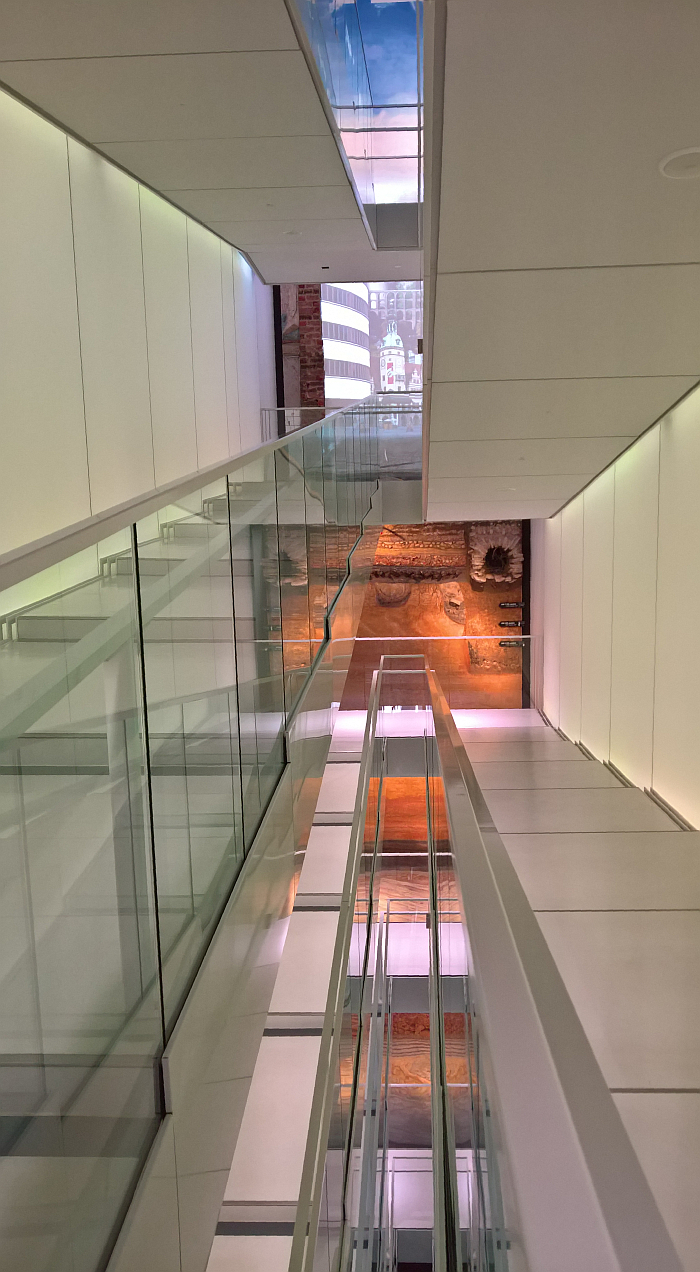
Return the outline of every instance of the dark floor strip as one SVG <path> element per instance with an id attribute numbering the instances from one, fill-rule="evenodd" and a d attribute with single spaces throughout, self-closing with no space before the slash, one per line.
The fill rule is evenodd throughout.
<path id="1" fill-rule="evenodd" d="M 266 1027 L 263 1032 L 263 1036 L 268 1037 L 277 1037 L 300 1036 L 310 1037 L 313 1036 L 321 1036 L 323 1031 L 321 1027 Z"/>
<path id="2" fill-rule="evenodd" d="M 216 1236 L 294 1236 L 294 1223 L 279 1222 L 219 1221 L 216 1228 Z"/>
<path id="3" fill-rule="evenodd" d="M 623 1088 L 609 1088 L 611 1094 L 619 1093 L 642 1094 L 700 1094 L 700 1088 L 691 1088 L 643 1087 L 627 1087 Z"/>

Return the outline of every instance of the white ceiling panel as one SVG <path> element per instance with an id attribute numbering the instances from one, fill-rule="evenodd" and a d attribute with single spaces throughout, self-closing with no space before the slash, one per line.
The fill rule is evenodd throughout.
<path id="1" fill-rule="evenodd" d="M 489 477 L 497 475 L 519 477 L 526 475 L 590 474 L 605 466 L 630 444 L 632 437 L 575 437 L 570 438 L 527 439 L 492 441 L 460 441 L 432 442 L 430 454 L 430 473 L 431 481 L 437 478 L 450 478 L 457 472 L 473 477 Z"/>
<path id="2" fill-rule="evenodd" d="M 422 269 L 422 253 L 418 251 L 374 251 L 369 245 L 362 250 L 307 246 L 257 249 L 250 254 L 266 283 L 298 282 L 335 282 L 350 281 L 365 282 L 372 278 L 404 280 L 420 278 Z"/>
<path id="3" fill-rule="evenodd" d="M 534 501 L 557 499 L 559 505 L 581 489 L 594 474 L 584 474 L 532 475 L 517 477 L 507 475 L 497 476 L 471 477 L 467 475 L 450 478 L 438 478 L 430 480 L 430 498 L 440 502 L 456 503 L 461 499 L 472 502 L 484 502 L 489 499 L 505 502 L 510 499 Z"/>
<path id="4" fill-rule="evenodd" d="M 431 442 L 459 440 L 616 436 L 621 435 L 637 436 L 696 383 L 695 377 L 639 377 L 631 379 L 524 380 L 435 383 L 433 387 L 431 417 Z"/>
<path id="5" fill-rule="evenodd" d="M 288 218 L 295 220 L 319 220 L 356 218 L 357 207 L 351 190 L 341 170 L 342 185 L 288 187 L 238 190 L 234 189 L 175 191 L 165 190 L 164 193 L 194 215 L 207 222 L 243 222 L 252 220 L 278 222 Z"/>
<path id="6" fill-rule="evenodd" d="M 511 498 L 507 501 L 489 500 L 480 502 L 459 500 L 452 502 L 440 502 L 431 497 L 428 502 L 427 521 L 493 520 L 514 519 L 547 518 L 554 514 L 560 506 L 561 499 L 552 500 L 526 501 Z"/>
<path id="7" fill-rule="evenodd" d="M 328 136 L 329 127 L 301 50 L 293 51 L 225 53 L 85 59 L 0 63 L 0 79 L 61 121 L 70 120 L 72 129 L 97 145 L 113 142 L 198 139 L 215 137 Z"/>
<path id="8" fill-rule="evenodd" d="M 536 2 L 476 0 L 449 3 L 443 155 L 446 165 L 440 217 L 440 269 L 447 270 L 626 264 L 698 260 L 699 182 L 666 179 L 659 172 L 659 161 L 677 149 L 700 144 L 700 78 L 697 67 L 700 38 L 700 4 L 680 0 L 640 4 L 638 0 L 540 0 Z"/>
<path id="9" fill-rule="evenodd" d="M 3 0 L 0 81 L 203 222 L 252 255 L 261 246 L 283 256 L 300 243 L 327 258 L 315 264 L 333 264 L 335 278 L 358 276 L 337 265 L 348 251 L 361 253 L 366 264 L 362 279 L 377 275 L 372 243 L 316 83 L 298 43 L 284 0 L 78 0 Z M 286 279 L 304 282 L 297 249 L 288 256 Z"/>
<path id="10" fill-rule="evenodd" d="M 360 218 L 352 219 L 321 220 L 220 222 L 216 221 L 206 222 L 210 227 L 233 244 L 247 250 L 272 246 L 277 247 L 281 241 L 289 240 L 291 246 L 307 247 L 314 250 L 324 247 L 333 251 L 349 248 L 370 249 L 367 233 Z"/>
<path id="11" fill-rule="evenodd" d="M 179 202 L 179 192 L 184 189 L 189 194 L 193 189 L 268 188 L 278 189 L 283 186 L 347 184 L 347 178 L 331 133 L 326 137 L 288 137 L 205 139 L 194 141 L 119 143 L 100 146 L 103 152 L 160 190 L 167 190 L 175 202 Z"/>
<path id="12" fill-rule="evenodd" d="M 439 275 L 437 290 L 433 376 L 435 380 L 490 380 L 520 378 L 654 376 L 700 376 L 700 264 L 633 268 L 527 271 Z"/>
<path id="13" fill-rule="evenodd" d="M 442 136 L 434 135 L 429 101 L 427 173 L 440 172 L 439 216 L 426 215 L 436 267 L 434 323 L 425 335 L 431 385 L 428 504 L 468 510 L 474 503 L 473 473 L 489 467 L 503 479 L 505 509 L 524 494 L 509 478 L 521 466 L 561 503 L 585 483 L 583 469 L 591 465 L 591 477 L 609 462 L 616 448 L 651 425 L 700 379 L 700 180 L 669 180 L 659 172 L 660 161 L 677 150 L 700 145 L 699 5 L 688 0 L 667 0 L 663 5 L 639 0 L 471 0 L 447 0 L 446 65 L 431 68 L 433 82 L 445 86 Z M 459 442 L 495 444 L 491 450 L 444 447 Z"/>
<path id="14" fill-rule="evenodd" d="M 142 54 L 271 49 L 296 49 L 298 45 L 285 7 L 276 0 L 123 0 L 118 3 L 89 0 L 5 0 L 2 6 L 2 51 L 5 60 L 121 56 Z"/>

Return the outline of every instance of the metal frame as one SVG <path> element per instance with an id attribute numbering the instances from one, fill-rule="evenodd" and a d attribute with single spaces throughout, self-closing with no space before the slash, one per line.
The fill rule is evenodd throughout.
<path id="1" fill-rule="evenodd" d="M 328 1137 L 332 1107 L 333 1080 L 340 1046 L 342 1017 L 344 1008 L 345 971 L 350 949 L 357 887 L 372 770 L 372 756 L 380 698 L 380 673 L 374 671 L 366 722 L 360 770 L 341 905 L 317 1069 L 317 1078 L 313 1098 L 300 1186 L 298 1205 L 288 1272 L 312 1272 L 321 1201 L 325 1158 L 324 1147 Z M 372 917 L 368 910 L 368 924 Z"/>

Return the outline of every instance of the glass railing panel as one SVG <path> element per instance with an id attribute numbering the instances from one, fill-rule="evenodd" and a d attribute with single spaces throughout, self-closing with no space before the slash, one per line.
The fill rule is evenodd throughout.
<path id="1" fill-rule="evenodd" d="M 422 394 L 401 393 L 395 394 L 387 393 L 372 401 L 377 403 L 374 409 L 377 433 L 377 461 L 382 477 L 390 479 L 419 480 L 422 475 Z"/>
<path id="2" fill-rule="evenodd" d="M 142 520 L 136 527 L 151 765 L 153 818 L 166 1021 L 173 1020 L 228 896 L 243 855 L 241 788 L 231 574 L 231 560 L 226 483 L 224 478 L 189 497 L 189 514 L 172 518 L 168 510 Z"/>
<path id="3" fill-rule="evenodd" d="M 138 616 L 130 530 L 106 544 L 94 546 L 0 595 L 0 613 L 7 615 L 0 652 L 0 797 L 3 839 L 0 944 L 0 984 L 1 1268 L 37 1272 L 93 1272 L 116 1230 L 161 1116 L 156 1067 L 164 1043 L 157 961 Z M 101 570 L 102 559 L 118 559 L 120 568 Z"/>
<path id="4" fill-rule="evenodd" d="M 351 578 L 330 622 L 333 639 L 324 650 L 326 612 L 338 595 L 373 490 L 358 420 L 332 421 L 294 439 L 283 457 L 271 451 L 53 567 L 0 594 L 0 778 L 6 865 L 0 891 L 5 918 L 0 941 L 0 1082 L 2 1221 L 12 1246 L 0 1244 L 0 1268 L 86 1272 L 102 1265 L 162 1115 L 160 1061 L 162 1049 L 286 762 L 284 730 L 296 688 L 304 685 L 319 654 L 337 702 L 374 549 L 358 548 Z M 285 703 L 282 588 L 289 620 L 300 594 L 305 648 Z M 348 1046 L 361 1036 L 357 973 L 348 969 Z M 367 947 L 369 884 L 365 885 L 351 942 L 356 962 Z M 339 1134 L 350 1134 L 346 1082 L 339 1078 Z M 298 573 L 284 559 L 298 535 Z M 292 650 L 300 634 L 288 625 Z"/>
<path id="5" fill-rule="evenodd" d="M 338 490 L 339 517 L 343 530 L 343 560 L 347 557 L 352 541 L 351 527 L 354 522 L 354 492 L 352 488 L 352 479 L 354 475 L 352 465 L 351 442 L 349 434 L 348 421 L 346 415 L 340 415 L 335 419 Z"/>
<path id="6" fill-rule="evenodd" d="M 326 534 L 324 504 L 323 463 L 321 433 L 317 430 L 306 435 L 303 440 L 303 466 L 305 482 L 305 508 L 308 572 L 308 595 L 310 630 L 311 660 L 315 657 L 325 637 L 325 616 L 328 606 L 328 584 L 326 568 Z"/>
<path id="7" fill-rule="evenodd" d="M 252 841 L 284 765 L 284 686 L 279 548 L 277 526 L 277 502 L 274 453 L 238 469 L 228 482 L 228 494 L 233 571 L 236 671 L 237 676 L 244 834 L 246 849 Z"/>
<path id="8" fill-rule="evenodd" d="M 322 454 L 324 511 L 326 530 L 326 568 L 328 601 L 329 605 L 342 579 L 342 560 L 339 523 L 338 493 L 336 465 L 335 430 L 334 420 L 330 420 L 320 428 Z"/>
<path id="9" fill-rule="evenodd" d="M 286 703 L 290 712 L 308 676 L 312 658 L 309 567 L 309 546 L 307 537 L 306 488 L 304 468 L 304 438 L 292 437 L 275 453 L 282 623 Z"/>

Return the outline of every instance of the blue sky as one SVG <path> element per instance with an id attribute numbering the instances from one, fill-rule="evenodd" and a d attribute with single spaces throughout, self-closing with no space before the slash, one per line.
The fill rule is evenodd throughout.
<path id="1" fill-rule="evenodd" d="M 416 7 L 412 0 L 393 0 L 384 4 L 371 0 L 355 0 L 362 32 L 373 100 L 378 104 L 416 101 Z"/>

